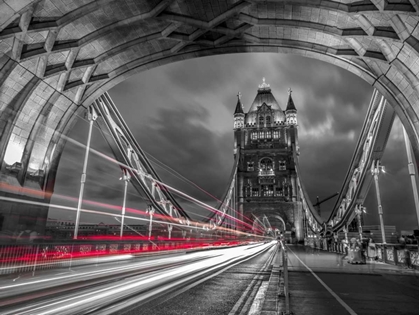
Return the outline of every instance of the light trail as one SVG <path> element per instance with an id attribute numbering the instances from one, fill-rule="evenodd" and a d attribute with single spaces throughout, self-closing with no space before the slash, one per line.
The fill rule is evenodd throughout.
<path id="1" fill-rule="evenodd" d="M 154 295 L 176 288 L 180 288 L 185 285 L 211 275 L 215 276 L 219 271 L 254 257 L 272 248 L 275 243 L 236 247 L 227 249 L 213 250 L 167 258 L 161 260 L 135 263 L 128 266 L 120 266 L 90 273 L 65 275 L 64 279 L 56 276 L 49 280 L 43 279 L 25 284 L 18 284 L 14 286 L 0 287 L 0 291 L 9 292 L 9 296 L 20 295 L 22 291 L 30 292 L 37 289 L 41 283 L 45 287 L 54 287 L 68 281 L 79 281 L 87 277 L 92 279 L 112 274 L 134 271 L 138 273 L 129 277 L 120 275 L 118 280 L 93 287 L 83 288 L 71 293 L 66 293 L 53 297 L 46 301 L 27 303 L 23 306 L 20 302 L 15 307 L 3 310 L 2 315 L 20 314 L 24 315 L 45 314 L 58 314 L 62 315 L 88 312 L 97 310 L 98 314 L 104 314 L 102 308 L 109 306 L 116 307 L 126 307 L 133 303 L 139 303 Z M 144 273 L 144 269 L 153 266 L 157 268 L 150 272 Z M 128 302 L 127 298 L 135 297 Z"/>
<path id="2" fill-rule="evenodd" d="M 243 221 L 226 214 L 219 210 L 198 200 L 197 199 L 182 192 L 162 182 L 157 180 L 150 175 L 145 173 L 143 173 L 136 169 L 130 166 L 118 161 L 115 159 L 107 155 L 92 148 L 91 147 L 89 151 L 101 157 L 106 160 L 115 164 L 121 167 L 129 170 L 137 174 L 145 177 L 152 181 L 161 185 L 165 187 L 191 201 L 193 201 L 199 205 L 200 205 L 205 209 L 214 213 L 227 217 L 236 222 L 244 226 L 249 227 L 252 231 L 253 226 Z M 76 145 L 82 148 L 85 148 L 85 145 L 69 137 L 63 135 L 67 140 Z M 259 230 L 260 232 L 264 232 L 263 230 Z"/>
<path id="3" fill-rule="evenodd" d="M 163 186 L 169 189 L 185 199 L 191 201 L 196 204 L 210 212 L 221 215 L 230 220 L 245 228 L 256 229 L 253 226 L 243 221 L 224 213 L 221 211 L 194 198 L 162 182 L 155 179 L 151 176 L 147 174 L 142 175 L 150 180 Z M 103 153 L 92 148 L 91 147 L 89 151 L 106 160 L 123 168 L 128 169 L 135 173 L 139 174 L 138 170 L 130 167 Z M 44 198 L 51 198 L 53 194 L 51 193 L 32 190 L 28 188 L 16 187 L 16 189 L 23 190 Z M 67 141 L 81 148 L 86 148 L 86 146 L 78 141 L 66 135 L 61 133 L 60 136 Z M 186 180 L 190 182 L 196 187 L 210 196 L 214 199 L 221 202 L 221 201 L 197 185 L 186 179 Z M 74 201 L 76 198 L 54 194 L 55 197 L 59 197 L 68 200 Z M 92 201 L 88 201 L 84 200 L 83 202 L 89 204 L 94 205 Z M 117 206 L 110 206 L 115 208 L 113 210 L 122 210 Z M 259 228 L 256 232 L 264 233 L 264 230 Z M 0 189 L 4 187 L 4 183 L 0 183 Z M 238 213 L 234 208 L 228 207 L 236 213 Z M 44 127 L 52 129 L 44 124 Z M 110 205 L 105 206 L 109 209 Z M 100 129 L 96 125 L 95 128 Z M 210 228 L 214 228 L 211 225 Z M 244 218 L 248 220 L 248 218 Z M 81 119 L 85 120 L 84 118 Z"/>
<path id="4" fill-rule="evenodd" d="M 155 164 L 165 169 L 170 173 L 176 177 L 193 186 L 212 198 L 213 199 L 225 205 L 225 203 L 222 203 L 222 201 L 215 196 L 211 194 L 204 189 L 181 174 L 169 166 L 165 164 L 150 154 L 146 152 L 144 153 L 149 156 L 150 159 L 154 160 Z M 232 210 L 237 214 L 240 214 L 237 210 L 233 208 L 228 205 L 228 208 Z M 245 216 L 245 219 L 251 223 L 253 223 L 253 221 Z"/>
<path id="5" fill-rule="evenodd" d="M 56 204 L 51 204 L 40 202 L 32 201 L 9 197 L 0 196 L 0 200 L 21 203 L 31 205 L 36 205 L 40 206 L 51 207 L 64 210 L 73 211 L 77 211 L 76 207 L 65 206 Z M 184 228 L 200 230 L 210 230 L 211 226 L 210 224 L 206 224 L 204 223 L 191 221 L 192 224 L 187 226 L 184 224 L 178 223 L 175 221 L 170 222 L 166 221 L 155 220 L 152 222 L 160 224 L 178 226 L 176 227 Z M 256 237 L 257 238 L 266 239 L 266 237 L 259 235 L 241 231 L 218 227 L 218 229 L 222 229 L 229 232 L 233 234 Z M 93 214 L 98 214 L 107 216 L 112 217 L 123 217 L 120 214 L 108 213 L 95 210 L 81 209 L 82 212 Z M 138 220 L 139 221 L 149 222 L 149 218 L 142 218 L 126 215 L 125 216 L 126 219 Z M 173 220 L 176 220 L 171 217 L 167 217 Z"/>

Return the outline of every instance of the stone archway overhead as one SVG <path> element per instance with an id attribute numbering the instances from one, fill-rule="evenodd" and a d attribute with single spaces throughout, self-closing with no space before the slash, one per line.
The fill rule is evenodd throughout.
<path id="1" fill-rule="evenodd" d="M 418 0 L 365 0 L 361 1 L 343 0 L 338 1 L 302 0 L 284 1 L 244 0 L 148 0 L 143 1 L 125 0 L 20 0 L 0 0 L 0 153 L 3 158 L 14 144 L 24 170 L 20 174 L 20 180 L 23 184 L 26 173 L 47 172 L 59 157 L 63 143 L 59 136 L 68 131 L 78 114 L 102 93 L 136 73 L 171 62 L 209 55 L 244 52 L 292 53 L 326 61 L 351 71 L 377 88 L 394 108 L 405 127 L 416 152 L 418 152 L 418 84 L 419 72 L 418 49 Z"/>

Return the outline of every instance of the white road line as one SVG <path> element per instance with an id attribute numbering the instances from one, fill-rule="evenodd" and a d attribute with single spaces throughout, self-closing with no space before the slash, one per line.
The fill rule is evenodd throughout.
<path id="1" fill-rule="evenodd" d="M 291 247 L 288 247 L 288 250 L 293 253 L 293 254 L 303 266 L 305 266 L 312 274 L 324 287 L 346 310 L 352 315 L 357 315 L 357 313 L 350 308 L 338 295 L 321 280 L 305 263 L 289 248 Z"/>
<path id="2" fill-rule="evenodd" d="M 244 304 L 244 300 L 247 298 L 249 298 L 249 293 L 253 288 L 257 282 L 262 280 L 264 278 L 261 276 L 256 275 L 243 293 L 240 298 L 229 313 L 228 315 L 235 315 L 238 311 L 240 307 Z M 260 272 L 267 268 L 269 262 L 268 260 L 260 270 Z M 274 249 L 277 250 L 277 246 L 274 246 Z M 269 250 L 273 250 L 273 248 Z"/>
<path id="3" fill-rule="evenodd" d="M 250 309 L 248 313 L 248 315 L 257 315 L 261 313 L 263 305 L 265 299 L 265 295 L 268 288 L 269 281 L 264 281 L 261 285 L 258 291 Z"/>

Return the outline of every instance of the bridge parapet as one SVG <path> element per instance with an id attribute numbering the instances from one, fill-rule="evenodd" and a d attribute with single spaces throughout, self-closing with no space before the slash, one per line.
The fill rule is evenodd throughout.
<path id="1" fill-rule="evenodd" d="M 381 262 L 398 266 L 419 270 L 419 251 L 417 245 L 386 244 L 375 244 L 375 248 L 376 256 L 375 260 Z M 305 246 L 307 246 L 315 249 L 333 252 L 340 254 L 345 254 L 346 252 L 345 247 L 346 245 L 342 243 L 333 243 L 329 247 L 325 239 L 313 238 L 309 238 L 305 240 Z"/>

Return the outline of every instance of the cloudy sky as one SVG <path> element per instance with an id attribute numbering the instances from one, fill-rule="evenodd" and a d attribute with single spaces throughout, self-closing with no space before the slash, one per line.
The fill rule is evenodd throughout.
<path id="1" fill-rule="evenodd" d="M 314 203 L 318 195 L 321 200 L 340 190 L 354 150 L 373 91 L 372 87 L 348 71 L 320 61 L 296 56 L 277 54 L 236 54 L 201 58 L 174 63 L 140 73 L 110 90 L 110 94 L 140 145 L 151 156 L 153 164 L 156 159 L 166 167 L 172 169 L 218 198 L 221 198 L 228 184 L 228 179 L 233 163 L 233 115 L 239 90 L 247 112 L 264 77 L 271 86 L 273 94 L 282 108 L 286 107 L 288 87 L 292 88 L 294 102 L 298 110 L 300 157 L 303 183 Z M 385 225 L 396 225 L 398 230 L 408 230 L 417 228 L 417 221 L 407 167 L 407 160 L 400 121 L 396 118 L 383 159 L 387 172 L 380 179 Z M 90 155 L 85 196 L 86 200 L 117 206 L 112 211 L 119 212 L 123 195 L 123 184 L 119 179 L 121 173 L 117 166 L 95 155 Z M 63 155 L 57 179 L 55 203 L 76 206 L 84 151 L 81 147 L 69 142 Z M 205 202 L 214 204 L 211 198 L 154 163 L 158 172 L 165 182 Z M 366 224 L 378 224 L 379 220 L 373 186 L 365 203 L 368 212 L 365 218 Z M 86 143 L 88 125 L 84 119 L 80 119 L 69 136 L 76 141 Z M 111 153 L 99 130 L 95 127 L 92 143 L 93 148 L 107 155 Z M 130 187 L 128 206 L 137 209 L 144 209 L 146 202 Z M 51 209 L 49 217 L 74 221 L 75 214 Z M 81 221 L 87 223 L 110 222 L 106 217 L 83 214 Z M 322 217 L 327 218 L 332 209 L 335 199 L 322 204 Z M 72 201 L 64 201 L 59 195 L 74 197 Z M 105 209 L 94 205 L 88 205 L 93 209 Z"/>

